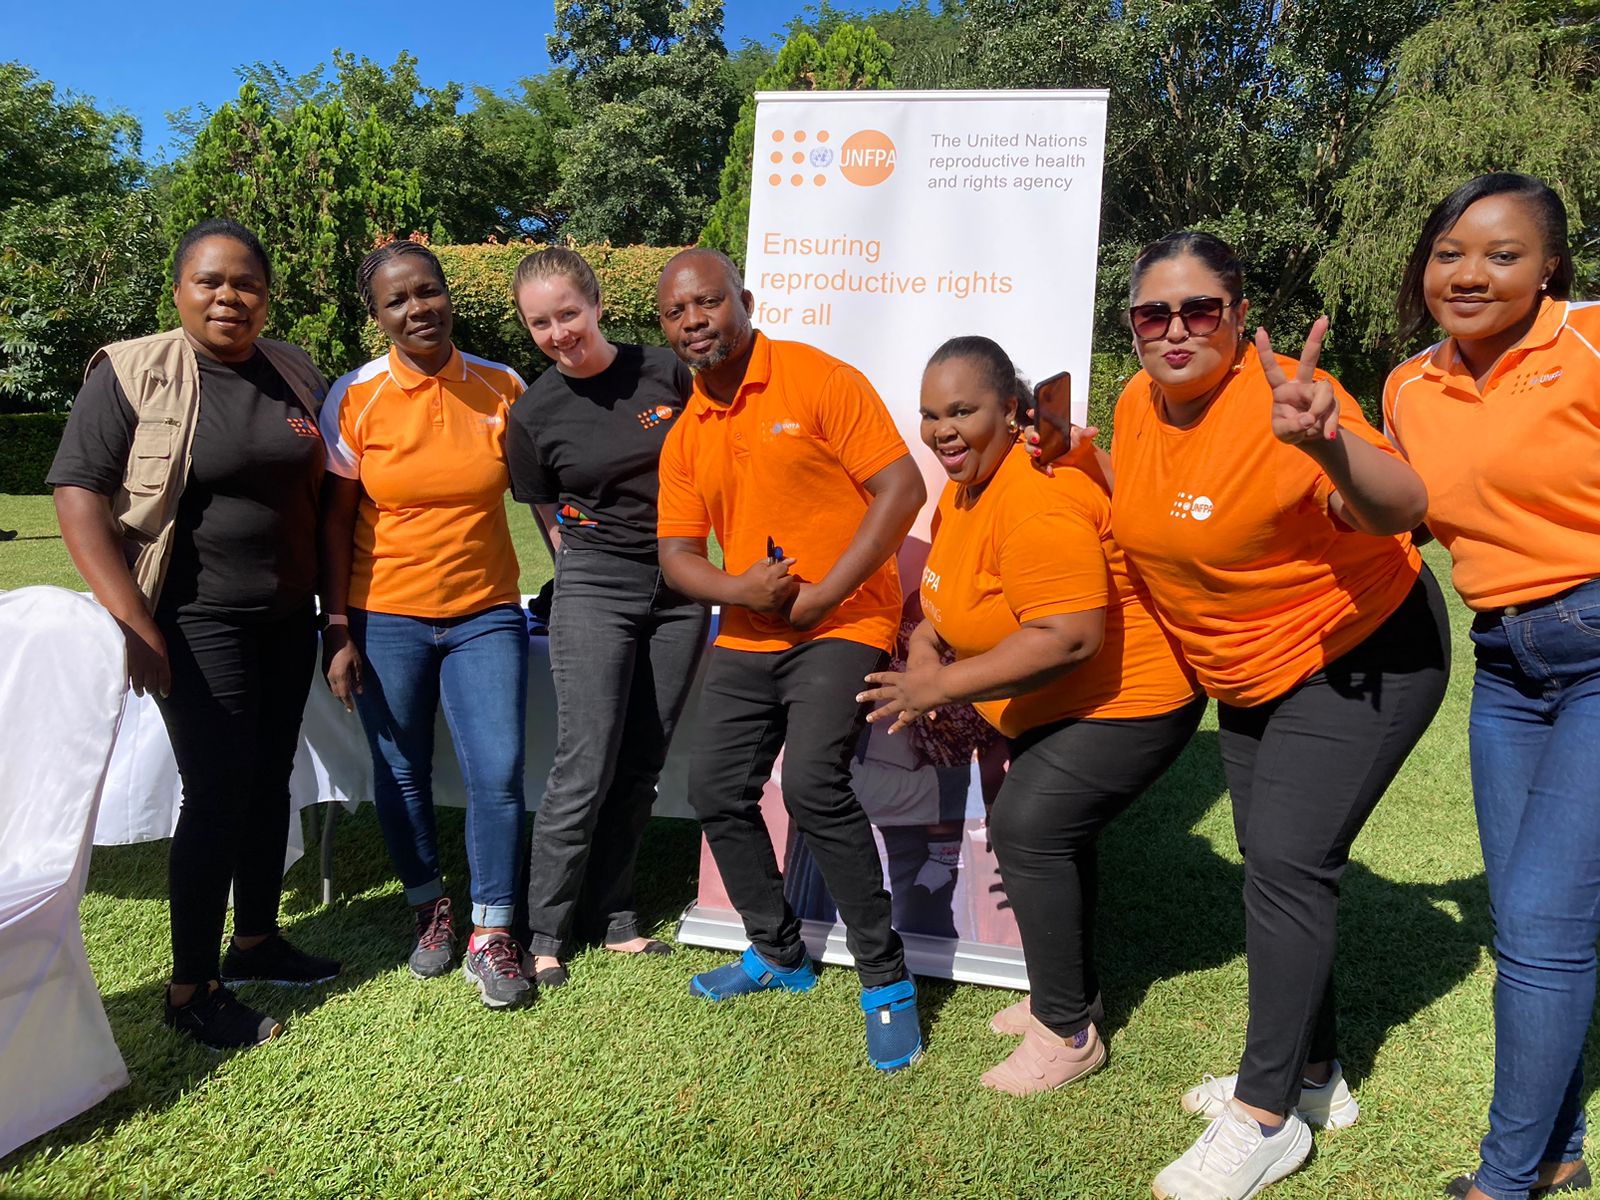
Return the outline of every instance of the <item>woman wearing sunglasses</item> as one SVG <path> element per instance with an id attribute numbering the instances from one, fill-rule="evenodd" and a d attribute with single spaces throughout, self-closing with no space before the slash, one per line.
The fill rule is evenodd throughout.
<path id="1" fill-rule="evenodd" d="M 1300 1167 L 1310 1150 L 1309 1125 L 1347 1127 L 1358 1114 L 1336 1059 L 1332 977 L 1340 880 L 1355 837 L 1437 709 L 1447 684 L 1449 647 L 1443 596 L 1409 540 L 1428 502 L 1420 478 L 1364 419 L 1354 399 L 1316 364 L 1328 322 L 1314 323 L 1299 362 L 1275 355 L 1263 329 L 1248 348 L 1242 262 L 1224 242 L 1207 234 L 1180 231 L 1147 246 L 1133 266 L 1129 318 L 1142 369 L 1124 389 L 1115 411 L 1113 531 L 1206 690 L 1218 703 L 1219 741 L 1243 862 L 1250 1017 L 1238 1074 L 1205 1080 L 1182 1097 L 1183 1108 L 1211 1119 L 1205 1133 L 1153 1181 L 1156 1197 L 1242 1200 Z"/>

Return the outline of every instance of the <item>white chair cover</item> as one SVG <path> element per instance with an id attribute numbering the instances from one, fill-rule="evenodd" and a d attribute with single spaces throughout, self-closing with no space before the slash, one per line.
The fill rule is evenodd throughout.
<path id="1" fill-rule="evenodd" d="M 129 1081 L 85 953 L 78 912 L 86 882 L 92 831 L 123 704 L 125 662 L 123 637 L 114 620 L 89 597 L 52 587 L 31 587 L 0 594 L 0 920 L 0 1157 L 80 1113 Z"/>

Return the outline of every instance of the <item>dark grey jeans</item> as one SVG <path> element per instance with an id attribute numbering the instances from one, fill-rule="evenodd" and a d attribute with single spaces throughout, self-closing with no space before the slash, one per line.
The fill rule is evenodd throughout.
<path id="1" fill-rule="evenodd" d="M 550 663 L 558 707 L 556 750 L 543 801 L 533 825 L 528 894 L 529 953 L 559 957 L 570 936 L 619 944 L 639 935 L 634 900 L 634 872 L 641 839 L 655 797 L 657 781 L 707 636 L 708 610 L 668 588 L 655 561 L 634 559 L 590 548 L 564 548 L 557 556 L 549 642 Z"/>

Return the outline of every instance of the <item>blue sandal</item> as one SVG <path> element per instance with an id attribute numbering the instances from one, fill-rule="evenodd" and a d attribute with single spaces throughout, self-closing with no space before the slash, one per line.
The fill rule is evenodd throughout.
<path id="1" fill-rule="evenodd" d="M 692 994 L 715 1002 L 740 995 L 772 990 L 803 992 L 811 990 L 818 982 L 815 967 L 808 954 L 797 967 L 783 969 L 768 963 L 752 946 L 735 962 L 692 977 L 689 987 Z"/>
<path id="2" fill-rule="evenodd" d="M 922 1055 L 923 1047 L 914 981 L 909 975 L 902 980 L 883 986 L 863 988 L 860 1003 L 865 1016 L 867 1051 L 872 1065 L 880 1071 L 891 1072 L 910 1066 Z"/>

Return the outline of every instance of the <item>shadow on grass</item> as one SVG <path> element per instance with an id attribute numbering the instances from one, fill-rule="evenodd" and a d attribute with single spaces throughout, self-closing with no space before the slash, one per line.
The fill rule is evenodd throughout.
<path id="1" fill-rule="evenodd" d="M 1122 1027 L 1155 982 L 1228 963 L 1244 953 L 1243 865 L 1223 857 L 1194 828 L 1226 791 L 1215 731 L 1201 731 L 1159 783 L 1101 837 L 1097 951 L 1109 1031 Z M 1398 884 L 1353 861 L 1343 877 L 1340 913 L 1340 950 L 1335 970 L 1342 1064 L 1353 1079 L 1367 1075 L 1390 1029 L 1402 1025 L 1473 972 L 1490 937 L 1486 888 L 1481 875 L 1440 884 Z M 1195 1071 L 1228 1069 L 1226 1063 L 1195 1063 Z M 1453 902 L 1461 919 L 1438 905 Z"/>

